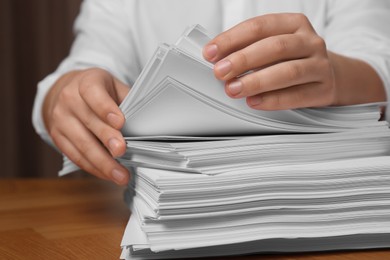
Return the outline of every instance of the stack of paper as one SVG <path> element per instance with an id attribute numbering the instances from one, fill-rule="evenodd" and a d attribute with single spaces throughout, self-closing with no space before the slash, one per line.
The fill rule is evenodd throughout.
<path id="1" fill-rule="evenodd" d="M 213 176 L 197 174 L 190 174 L 146 168 L 138 168 L 132 187 L 137 194 L 133 199 L 129 192 L 127 198 L 132 205 L 132 214 L 123 239 L 123 258 L 129 259 L 150 258 L 164 258 L 243 254 L 257 252 L 281 252 L 386 247 L 390 247 L 390 164 L 389 157 L 375 157 L 369 158 L 334 161 L 323 163 L 310 163 L 298 165 L 251 168 L 235 171 L 234 170 Z"/>
<path id="2" fill-rule="evenodd" d="M 210 175 L 214 175 L 237 170 L 274 166 L 281 166 L 332 161 L 380 156 L 390 154 L 390 132 L 387 126 L 378 128 L 351 130 L 347 132 L 323 134 L 281 135 L 238 137 L 222 138 L 213 140 L 206 138 L 191 138 L 191 141 L 184 141 L 186 137 L 180 138 L 176 137 L 170 142 L 168 136 L 161 142 L 136 138 L 126 138 L 128 147 L 125 155 L 118 160 L 127 167 L 137 166 L 193 173 L 202 173 Z"/>
<path id="3" fill-rule="evenodd" d="M 201 50 L 210 39 L 200 26 L 193 26 L 187 30 L 175 45 L 162 44 L 143 71 L 130 93 L 121 106 L 127 120 L 123 132 L 126 138 L 128 148 L 126 153 L 119 161 L 133 170 L 134 174 L 125 197 L 133 211 L 122 241 L 122 259 L 152 259 L 231 255 L 265 252 L 287 252 L 390 247 L 390 131 L 387 123 L 379 121 L 379 104 L 355 106 L 266 112 L 249 108 L 243 100 L 230 99 L 225 93 L 223 83 L 215 79 L 211 65 L 202 58 Z"/>

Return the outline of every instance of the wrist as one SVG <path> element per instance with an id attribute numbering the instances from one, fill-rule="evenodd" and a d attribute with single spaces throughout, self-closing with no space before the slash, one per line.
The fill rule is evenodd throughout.
<path id="1" fill-rule="evenodd" d="M 364 61 L 344 56 L 330 52 L 328 52 L 328 56 L 332 65 L 334 76 L 335 92 L 334 105 L 348 105 L 386 101 L 386 94 L 384 84 L 376 71 L 368 64 Z"/>

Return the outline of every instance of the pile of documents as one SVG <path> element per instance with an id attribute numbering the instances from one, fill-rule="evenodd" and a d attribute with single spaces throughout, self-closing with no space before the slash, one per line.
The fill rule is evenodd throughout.
<path id="1" fill-rule="evenodd" d="M 246 137 L 228 140 L 168 141 L 146 141 L 136 140 L 128 141 L 128 154 L 120 160 L 127 166 L 137 166 L 125 198 L 133 211 L 122 241 L 122 259 L 154 259 L 243 254 L 259 252 L 285 252 L 386 247 L 390 247 L 390 162 L 389 149 L 390 137 L 388 129 L 383 129 L 382 135 L 357 130 L 346 133 Z"/>
<path id="2" fill-rule="evenodd" d="M 151 58 L 121 106 L 126 118 L 126 124 L 122 131 L 128 146 L 126 154 L 118 160 L 133 171 L 132 180 L 125 195 L 125 199 L 132 211 L 122 242 L 122 259 L 162 259 L 278 252 L 292 252 L 390 247 L 390 130 L 387 122 L 379 121 L 381 104 L 280 111 L 262 111 L 249 108 L 244 99 L 230 99 L 224 92 L 224 83 L 217 80 L 213 73 L 213 66 L 202 58 L 202 48 L 210 39 L 205 30 L 198 25 L 188 28 L 175 44 L 162 44 Z M 65 159 L 62 174 L 74 170 L 74 164 Z"/>
<path id="3" fill-rule="evenodd" d="M 390 247 L 390 162 L 382 157 L 373 158 L 354 159 L 320 163 L 314 163 L 276 167 L 250 168 L 243 170 L 234 170 L 214 176 L 192 174 L 148 168 L 138 168 L 132 187 L 136 194 L 135 198 L 130 191 L 125 197 L 132 205 L 132 214 L 123 239 L 123 258 L 130 259 L 190 257 L 243 254 L 258 252 L 285 252 L 386 247 Z"/>
<path id="4" fill-rule="evenodd" d="M 122 130 L 127 142 L 127 152 L 119 161 L 134 173 L 124 198 L 131 208 L 132 213 L 123 238 L 121 259 L 161 259 L 277 252 L 292 252 L 390 247 L 390 131 L 387 122 L 380 121 L 380 104 L 268 112 L 250 109 L 243 100 L 231 99 L 224 92 L 224 83 L 216 80 L 212 70 L 213 66 L 202 58 L 202 48 L 210 39 L 204 29 L 199 26 L 189 27 L 175 45 L 162 44 L 148 63 L 121 107 L 126 117 L 126 125 Z"/>

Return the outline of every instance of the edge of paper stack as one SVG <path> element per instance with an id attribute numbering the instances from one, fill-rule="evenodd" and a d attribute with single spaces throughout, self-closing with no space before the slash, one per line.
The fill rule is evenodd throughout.
<path id="1" fill-rule="evenodd" d="M 175 45 L 161 44 L 141 74 L 130 93 L 121 106 L 127 122 L 122 130 L 127 142 L 127 152 L 119 161 L 133 171 L 134 175 L 125 195 L 125 199 L 132 211 L 121 245 L 123 259 L 163 259 L 279 252 L 293 252 L 390 247 L 390 130 L 387 122 L 379 121 L 381 104 L 267 112 L 250 109 L 243 100 L 231 99 L 224 93 L 224 83 L 216 80 L 212 70 L 213 66 L 202 58 L 202 48 L 210 39 L 203 28 L 198 25 L 188 28 Z"/>
<path id="2" fill-rule="evenodd" d="M 132 212 L 122 240 L 122 259 L 163 259 L 282 252 L 296 252 L 390 247 L 390 130 L 387 122 L 379 121 L 381 104 L 305 109 L 272 112 L 255 110 L 248 107 L 244 100 L 231 99 L 224 93 L 224 83 L 215 79 L 212 70 L 213 66 L 202 58 L 202 48 L 210 39 L 205 29 L 197 25 L 188 28 L 176 43 L 160 45 L 121 106 L 126 118 L 126 124 L 122 131 L 127 141 L 127 152 L 119 161 L 132 170 L 133 176 L 124 197 Z M 71 163 L 65 160 L 63 173 L 71 171 Z"/>

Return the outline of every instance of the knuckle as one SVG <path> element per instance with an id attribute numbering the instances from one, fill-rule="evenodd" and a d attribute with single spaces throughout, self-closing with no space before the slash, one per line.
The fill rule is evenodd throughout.
<path id="1" fill-rule="evenodd" d="M 101 127 L 96 133 L 97 136 L 99 140 L 103 142 L 103 143 L 107 143 L 108 140 L 112 137 L 116 136 L 116 135 L 112 129 L 108 127 Z"/>
<path id="2" fill-rule="evenodd" d="M 305 70 L 304 66 L 294 63 L 292 63 L 287 65 L 287 75 L 290 81 L 295 81 L 301 78 L 305 75 Z"/>
<path id="3" fill-rule="evenodd" d="M 85 70 L 84 70 L 82 74 L 82 79 L 93 79 L 99 77 L 105 78 L 109 77 L 109 73 L 105 70 L 100 68 L 90 68 Z"/>
<path id="4" fill-rule="evenodd" d="M 312 38 L 311 43 L 313 47 L 317 50 L 326 50 L 327 48 L 325 40 L 321 37 L 317 35 L 316 36 Z"/>
<path id="5" fill-rule="evenodd" d="M 90 82 L 84 78 L 84 79 L 81 80 L 79 86 L 79 92 L 80 96 L 85 96 L 92 88 L 93 90 L 93 83 Z"/>
<path id="6" fill-rule="evenodd" d="M 80 155 L 69 155 L 69 159 L 71 159 L 75 164 L 81 168 L 84 168 L 83 165 L 84 160 L 82 156 Z"/>
<path id="7" fill-rule="evenodd" d="M 108 178 L 110 178 L 112 172 L 116 167 L 116 161 L 115 163 L 114 159 L 109 158 L 101 161 L 101 165 L 99 165 L 99 168 L 104 175 Z"/>
<path id="8" fill-rule="evenodd" d="M 78 146 L 80 151 L 82 152 L 80 153 L 87 155 L 91 154 L 94 149 L 88 141 L 82 140 L 78 142 Z"/>
<path id="9" fill-rule="evenodd" d="M 224 33 L 220 35 L 216 38 L 216 43 L 223 53 L 232 48 L 232 42 L 233 42 L 230 35 L 228 33 Z"/>
<path id="10" fill-rule="evenodd" d="M 79 94 L 83 96 L 96 87 L 96 85 L 102 82 L 105 83 L 112 79 L 110 75 L 107 71 L 104 70 L 99 68 L 92 68 L 84 71 L 83 72 L 80 78 L 79 83 Z"/>
<path id="11" fill-rule="evenodd" d="M 94 110 L 94 111 L 99 118 L 103 121 L 106 122 L 107 118 L 106 118 L 108 114 L 112 111 L 116 111 L 117 109 L 117 107 L 113 107 L 109 102 L 100 101 L 96 101 L 96 107 Z"/>
<path id="12" fill-rule="evenodd" d="M 261 78 L 262 77 L 253 77 L 253 82 L 251 86 L 252 86 L 251 91 L 253 94 L 257 94 L 266 92 L 267 90 L 265 83 Z"/>
<path id="13" fill-rule="evenodd" d="M 73 100 L 75 96 L 73 89 L 71 86 L 66 86 L 68 87 L 64 87 L 61 91 L 58 98 L 59 102 L 63 102 L 63 103 L 67 104 Z"/>
<path id="14" fill-rule="evenodd" d="M 293 16 L 293 18 L 297 23 L 302 25 L 309 24 L 310 24 L 310 22 L 308 18 L 305 14 L 301 13 L 295 13 Z"/>
<path id="15" fill-rule="evenodd" d="M 261 109 L 267 111 L 278 110 L 282 109 L 282 105 L 283 105 L 280 94 L 276 93 L 267 93 L 263 95 L 262 96 Z"/>
<path id="16" fill-rule="evenodd" d="M 270 99 L 271 103 L 270 101 L 270 109 L 283 109 L 283 108 L 285 104 L 282 99 L 282 95 L 278 93 L 274 93 Z"/>
<path id="17" fill-rule="evenodd" d="M 61 107 L 57 105 L 57 106 L 54 107 L 51 113 L 51 117 L 52 121 L 54 121 L 58 120 L 62 117 L 63 113 L 63 111 Z"/>
<path id="18" fill-rule="evenodd" d="M 278 91 L 271 93 L 264 96 L 264 101 L 263 101 L 265 109 L 266 110 L 278 110 L 293 109 L 297 108 L 297 104 L 301 103 L 302 99 L 302 96 L 298 93 L 290 93 L 287 95 L 282 91 Z"/>
<path id="19" fill-rule="evenodd" d="M 262 17 L 256 17 L 251 19 L 249 19 L 247 25 L 248 23 L 249 32 L 254 35 L 261 35 L 264 33 L 264 29 L 267 25 L 267 19 L 263 19 Z"/>
<path id="20" fill-rule="evenodd" d="M 90 161 L 99 172 L 101 172 L 104 176 L 109 177 L 111 173 L 111 172 L 116 166 L 117 162 L 110 156 L 108 151 L 101 145 L 103 144 L 93 144 L 93 146 L 90 142 L 86 141 L 79 141 L 78 146 L 80 153 L 90 160 Z"/>
<path id="21" fill-rule="evenodd" d="M 232 60 L 235 62 L 232 62 L 233 66 L 233 71 L 234 69 L 234 65 L 235 63 L 241 65 L 238 67 L 241 67 L 245 69 L 245 70 L 250 69 L 249 65 L 248 58 L 247 54 L 242 51 L 237 51 L 232 58 Z"/>
<path id="22" fill-rule="evenodd" d="M 279 38 L 275 38 L 272 43 L 274 49 L 277 54 L 282 55 L 286 54 L 288 52 L 289 48 L 289 43 L 284 39 Z"/>
<path id="23" fill-rule="evenodd" d="M 95 118 L 91 116 L 85 116 L 82 121 L 83 121 L 83 122 L 87 128 L 91 130 L 92 128 L 93 130 L 95 119 Z"/>
<path id="24" fill-rule="evenodd" d="M 264 92 L 263 89 L 263 83 L 260 79 L 260 77 L 258 77 L 254 74 L 256 73 L 252 73 L 248 75 L 242 80 L 242 82 L 243 88 L 246 93 L 244 93 L 248 96 L 261 93 Z"/>

